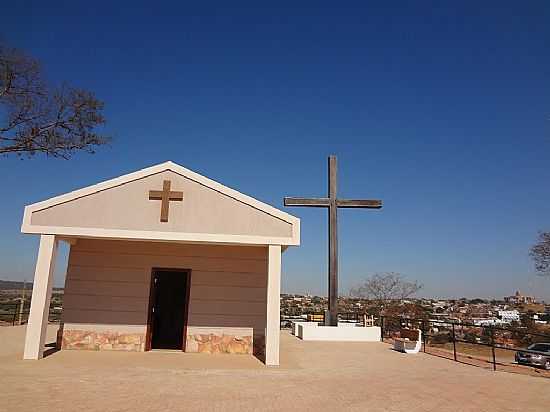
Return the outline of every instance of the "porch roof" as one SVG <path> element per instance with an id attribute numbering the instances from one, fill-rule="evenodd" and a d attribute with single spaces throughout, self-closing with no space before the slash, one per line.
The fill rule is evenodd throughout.
<path id="1" fill-rule="evenodd" d="M 21 229 L 22 233 L 39 234 L 51 234 L 69 238 L 81 237 L 138 240 L 264 245 L 275 244 L 284 245 L 298 245 L 300 240 L 300 222 L 298 218 L 172 162 L 168 161 L 160 164 L 26 206 Z M 161 199 L 152 197 L 153 193 L 160 195 L 169 180 L 169 190 L 179 195 L 168 201 L 169 213 L 163 221 L 161 215 Z"/>

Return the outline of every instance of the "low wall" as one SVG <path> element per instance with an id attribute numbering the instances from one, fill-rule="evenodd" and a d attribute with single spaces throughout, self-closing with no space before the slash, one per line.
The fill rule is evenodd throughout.
<path id="1" fill-rule="evenodd" d="M 319 322 L 298 321 L 293 321 L 292 324 L 291 334 L 297 336 L 298 336 L 298 326 L 301 325 L 306 326 L 304 327 L 312 326 L 317 326 Z"/>
<path id="2" fill-rule="evenodd" d="M 298 336 L 298 326 L 301 325 L 305 327 L 316 326 L 320 326 L 320 322 L 306 321 L 293 321 L 292 324 L 291 334 L 297 336 Z M 357 327 L 358 323 L 346 322 L 339 322 L 337 327 Z"/>
<path id="3" fill-rule="evenodd" d="M 298 324 L 298 337 L 303 340 L 326 341 L 344 341 L 371 342 L 380 341 L 381 337 L 381 331 L 380 327 L 358 327 L 340 326 L 336 327 L 330 326 L 318 326 Z"/>

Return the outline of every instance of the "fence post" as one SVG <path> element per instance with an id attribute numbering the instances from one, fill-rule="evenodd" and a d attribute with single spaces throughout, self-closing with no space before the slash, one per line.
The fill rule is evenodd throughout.
<path id="1" fill-rule="evenodd" d="M 453 347 L 454 361 L 457 361 L 456 344 L 455 326 L 455 324 L 456 323 L 452 322 L 452 333 Z"/>
<path id="2" fill-rule="evenodd" d="M 422 324 L 422 332 L 423 348 L 423 352 L 426 353 L 426 328 L 425 319 L 422 319 L 421 326 Z"/>
<path id="3" fill-rule="evenodd" d="M 385 341 L 384 340 L 384 316 L 382 315 L 380 315 L 380 319 L 381 335 L 381 342 Z"/>
<path id="4" fill-rule="evenodd" d="M 494 331 L 492 326 L 489 327 L 491 339 L 491 344 L 493 363 L 493 370 L 496 371 L 496 365 L 495 346 Z"/>
<path id="5" fill-rule="evenodd" d="M 19 305 L 21 304 L 20 302 L 16 304 L 13 314 L 12 322 L 12 326 L 15 326 L 15 323 L 17 314 L 20 310 Z"/>
<path id="6" fill-rule="evenodd" d="M 24 281 L 22 294 L 20 300 L 19 316 L 19 320 L 18 324 L 21 325 L 22 323 L 22 319 L 25 303 L 26 282 L 26 278 Z"/>

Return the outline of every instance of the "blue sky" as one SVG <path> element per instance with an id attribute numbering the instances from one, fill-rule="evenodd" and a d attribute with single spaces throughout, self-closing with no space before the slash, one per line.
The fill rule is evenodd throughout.
<path id="1" fill-rule="evenodd" d="M 115 140 L 95 155 L 79 154 L 69 161 L 40 157 L 30 159 L 0 158 L 3 192 L 0 208 L 0 279 L 32 279 L 37 238 L 18 233 L 24 205 L 169 159 L 282 209 L 283 195 L 320 196 L 326 193 L 326 156 L 339 155 L 341 197 L 384 199 L 383 211 L 345 210 L 340 213 L 340 284 L 342 293 L 376 271 L 396 271 L 425 284 L 424 296 L 504 296 L 518 289 L 550 300 L 550 279 L 537 278 L 527 252 L 539 230 L 550 230 L 549 154 L 550 150 L 550 4 L 545 1 L 511 2 L 386 2 L 384 6 L 368 2 L 350 2 L 339 8 L 334 2 L 284 3 L 262 8 L 255 2 L 185 3 L 143 2 L 118 3 L 84 2 L 15 2 L 4 6 L 0 38 L 40 59 L 51 84 L 66 83 L 92 90 L 106 103 L 107 130 Z M 302 219 L 302 245 L 284 254 L 283 291 L 326 294 L 327 214 L 324 210 L 287 209 Z"/>

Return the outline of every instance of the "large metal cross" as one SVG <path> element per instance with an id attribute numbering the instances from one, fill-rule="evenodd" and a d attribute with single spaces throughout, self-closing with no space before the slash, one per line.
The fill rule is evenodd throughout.
<path id="1" fill-rule="evenodd" d="M 291 206 L 322 207 L 329 209 L 329 214 L 328 225 L 329 229 L 328 288 L 329 312 L 329 318 L 327 324 L 334 326 L 338 326 L 338 243 L 337 234 L 338 208 L 356 208 L 379 209 L 382 207 L 382 200 L 365 200 L 337 199 L 337 160 L 336 156 L 332 155 L 328 159 L 328 197 L 324 198 L 308 198 L 284 197 L 284 206 Z"/>

